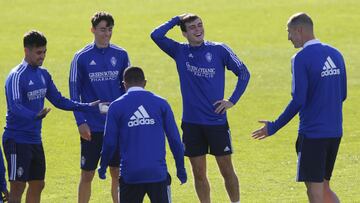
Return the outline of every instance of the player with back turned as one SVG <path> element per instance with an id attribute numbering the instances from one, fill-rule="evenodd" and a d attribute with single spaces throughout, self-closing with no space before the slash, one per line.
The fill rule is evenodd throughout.
<path id="1" fill-rule="evenodd" d="M 321 42 L 314 37 L 313 21 L 309 15 L 305 13 L 297 13 L 290 17 L 287 24 L 288 38 L 293 44 L 295 48 L 302 48 L 299 52 L 294 55 L 291 60 L 292 74 L 292 99 L 282 114 L 274 121 L 259 121 L 265 124 L 263 127 L 253 132 L 252 136 L 256 139 L 263 139 L 274 134 L 284 126 L 298 113 L 300 121 L 296 146 L 296 151 L 298 156 L 297 179 L 298 182 L 304 182 L 307 188 L 308 199 L 311 203 L 334 202 L 340 202 L 337 196 L 330 188 L 330 180 L 334 166 L 343 131 L 342 124 L 342 107 L 347 95 L 347 87 L 345 63 L 342 54 L 335 48 Z"/>
<path id="2" fill-rule="evenodd" d="M 98 171 L 100 178 L 105 178 L 105 173 L 110 159 L 113 155 L 118 147 L 120 150 L 120 162 L 121 172 L 119 198 L 121 203 L 142 203 L 145 194 L 148 195 L 152 203 L 171 203 L 170 188 L 171 180 L 167 170 L 166 157 L 166 147 L 165 143 L 167 139 L 176 164 L 177 176 L 182 184 L 188 180 L 184 166 L 184 154 L 183 147 L 173 114 L 170 106 L 166 100 L 144 89 L 146 82 L 144 74 L 141 68 L 135 67 L 128 67 L 124 73 L 124 85 L 127 92 L 115 101 L 111 103 L 107 116 L 100 166 Z"/>

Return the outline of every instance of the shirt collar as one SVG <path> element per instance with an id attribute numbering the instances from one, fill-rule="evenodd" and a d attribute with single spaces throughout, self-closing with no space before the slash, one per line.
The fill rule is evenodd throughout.
<path id="1" fill-rule="evenodd" d="M 28 64 L 25 60 L 24 58 L 21 63 L 22 64 L 25 66 L 29 65 Z"/>
<path id="2" fill-rule="evenodd" d="M 110 42 L 109 45 L 106 47 L 97 47 L 95 41 L 93 41 L 93 45 L 95 49 L 103 53 L 110 47 Z"/>
<path id="3" fill-rule="evenodd" d="M 308 41 L 303 45 L 303 49 L 304 48 L 311 45 L 321 43 L 318 39 L 313 39 Z"/>
<path id="4" fill-rule="evenodd" d="M 41 66 L 33 66 L 28 63 L 24 58 L 23 61 L 21 63 L 23 66 L 31 68 L 31 70 L 35 70 Z"/>
<path id="5" fill-rule="evenodd" d="M 137 86 L 133 86 L 135 87 L 130 87 L 127 91 L 127 92 L 138 91 L 145 91 L 145 89 L 141 87 Z"/>

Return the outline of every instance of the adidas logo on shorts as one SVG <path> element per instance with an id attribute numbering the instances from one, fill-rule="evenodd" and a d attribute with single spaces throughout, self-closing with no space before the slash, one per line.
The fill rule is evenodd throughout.
<path id="1" fill-rule="evenodd" d="M 135 127 L 141 125 L 151 125 L 155 124 L 155 120 L 151 118 L 150 117 L 145 109 L 141 104 L 131 117 L 129 122 L 128 123 L 128 127 Z"/>

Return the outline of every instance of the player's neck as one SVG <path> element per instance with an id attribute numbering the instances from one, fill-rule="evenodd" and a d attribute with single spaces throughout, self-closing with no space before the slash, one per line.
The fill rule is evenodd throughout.
<path id="1" fill-rule="evenodd" d="M 25 56 L 24 61 L 32 68 L 36 68 L 40 65 L 38 65 L 27 58 Z"/>
<path id="2" fill-rule="evenodd" d="M 204 42 L 204 40 L 200 42 L 197 42 L 189 41 L 190 46 L 193 47 L 197 47 L 201 46 Z"/>
<path id="3" fill-rule="evenodd" d="M 109 45 L 109 43 L 100 43 L 95 41 L 95 44 L 97 48 L 107 48 Z"/>
<path id="4" fill-rule="evenodd" d="M 303 37 L 303 41 L 302 45 L 303 43 L 302 47 L 304 47 L 304 46 L 308 41 L 316 39 L 314 38 L 316 37 L 312 34 L 313 35 L 306 35 Z"/>

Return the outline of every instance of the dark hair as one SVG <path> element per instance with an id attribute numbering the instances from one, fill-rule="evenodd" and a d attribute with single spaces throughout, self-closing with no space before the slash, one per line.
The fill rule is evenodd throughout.
<path id="1" fill-rule="evenodd" d="M 101 12 L 96 12 L 91 19 L 92 27 L 94 27 L 95 28 L 100 22 L 104 20 L 107 24 L 106 25 L 107 27 L 115 25 L 114 24 L 114 20 L 111 14 L 103 11 L 99 11 Z"/>
<path id="2" fill-rule="evenodd" d="M 307 14 L 303 12 L 299 13 L 297 13 L 291 16 L 288 21 L 288 26 L 292 26 L 305 25 L 311 27 L 309 28 L 313 28 L 313 22 L 310 16 Z"/>
<path id="3" fill-rule="evenodd" d="M 186 29 L 186 25 L 184 24 L 189 23 L 190 23 L 194 21 L 199 18 L 200 18 L 200 17 L 194 14 L 188 14 L 186 15 L 181 19 L 180 24 L 181 31 L 185 32 L 187 31 Z"/>
<path id="4" fill-rule="evenodd" d="M 145 81 L 145 78 L 143 70 L 139 67 L 129 67 L 125 69 L 123 74 L 124 82 L 128 83 L 126 84 L 131 84 L 131 85 L 135 84 L 139 84 Z"/>
<path id="5" fill-rule="evenodd" d="M 24 47 L 28 48 L 39 47 L 46 46 L 47 42 L 46 38 L 43 33 L 40 32 L 36 30 L 32 30 L 25 33 L 23 39 L 23 43 Z"/>

